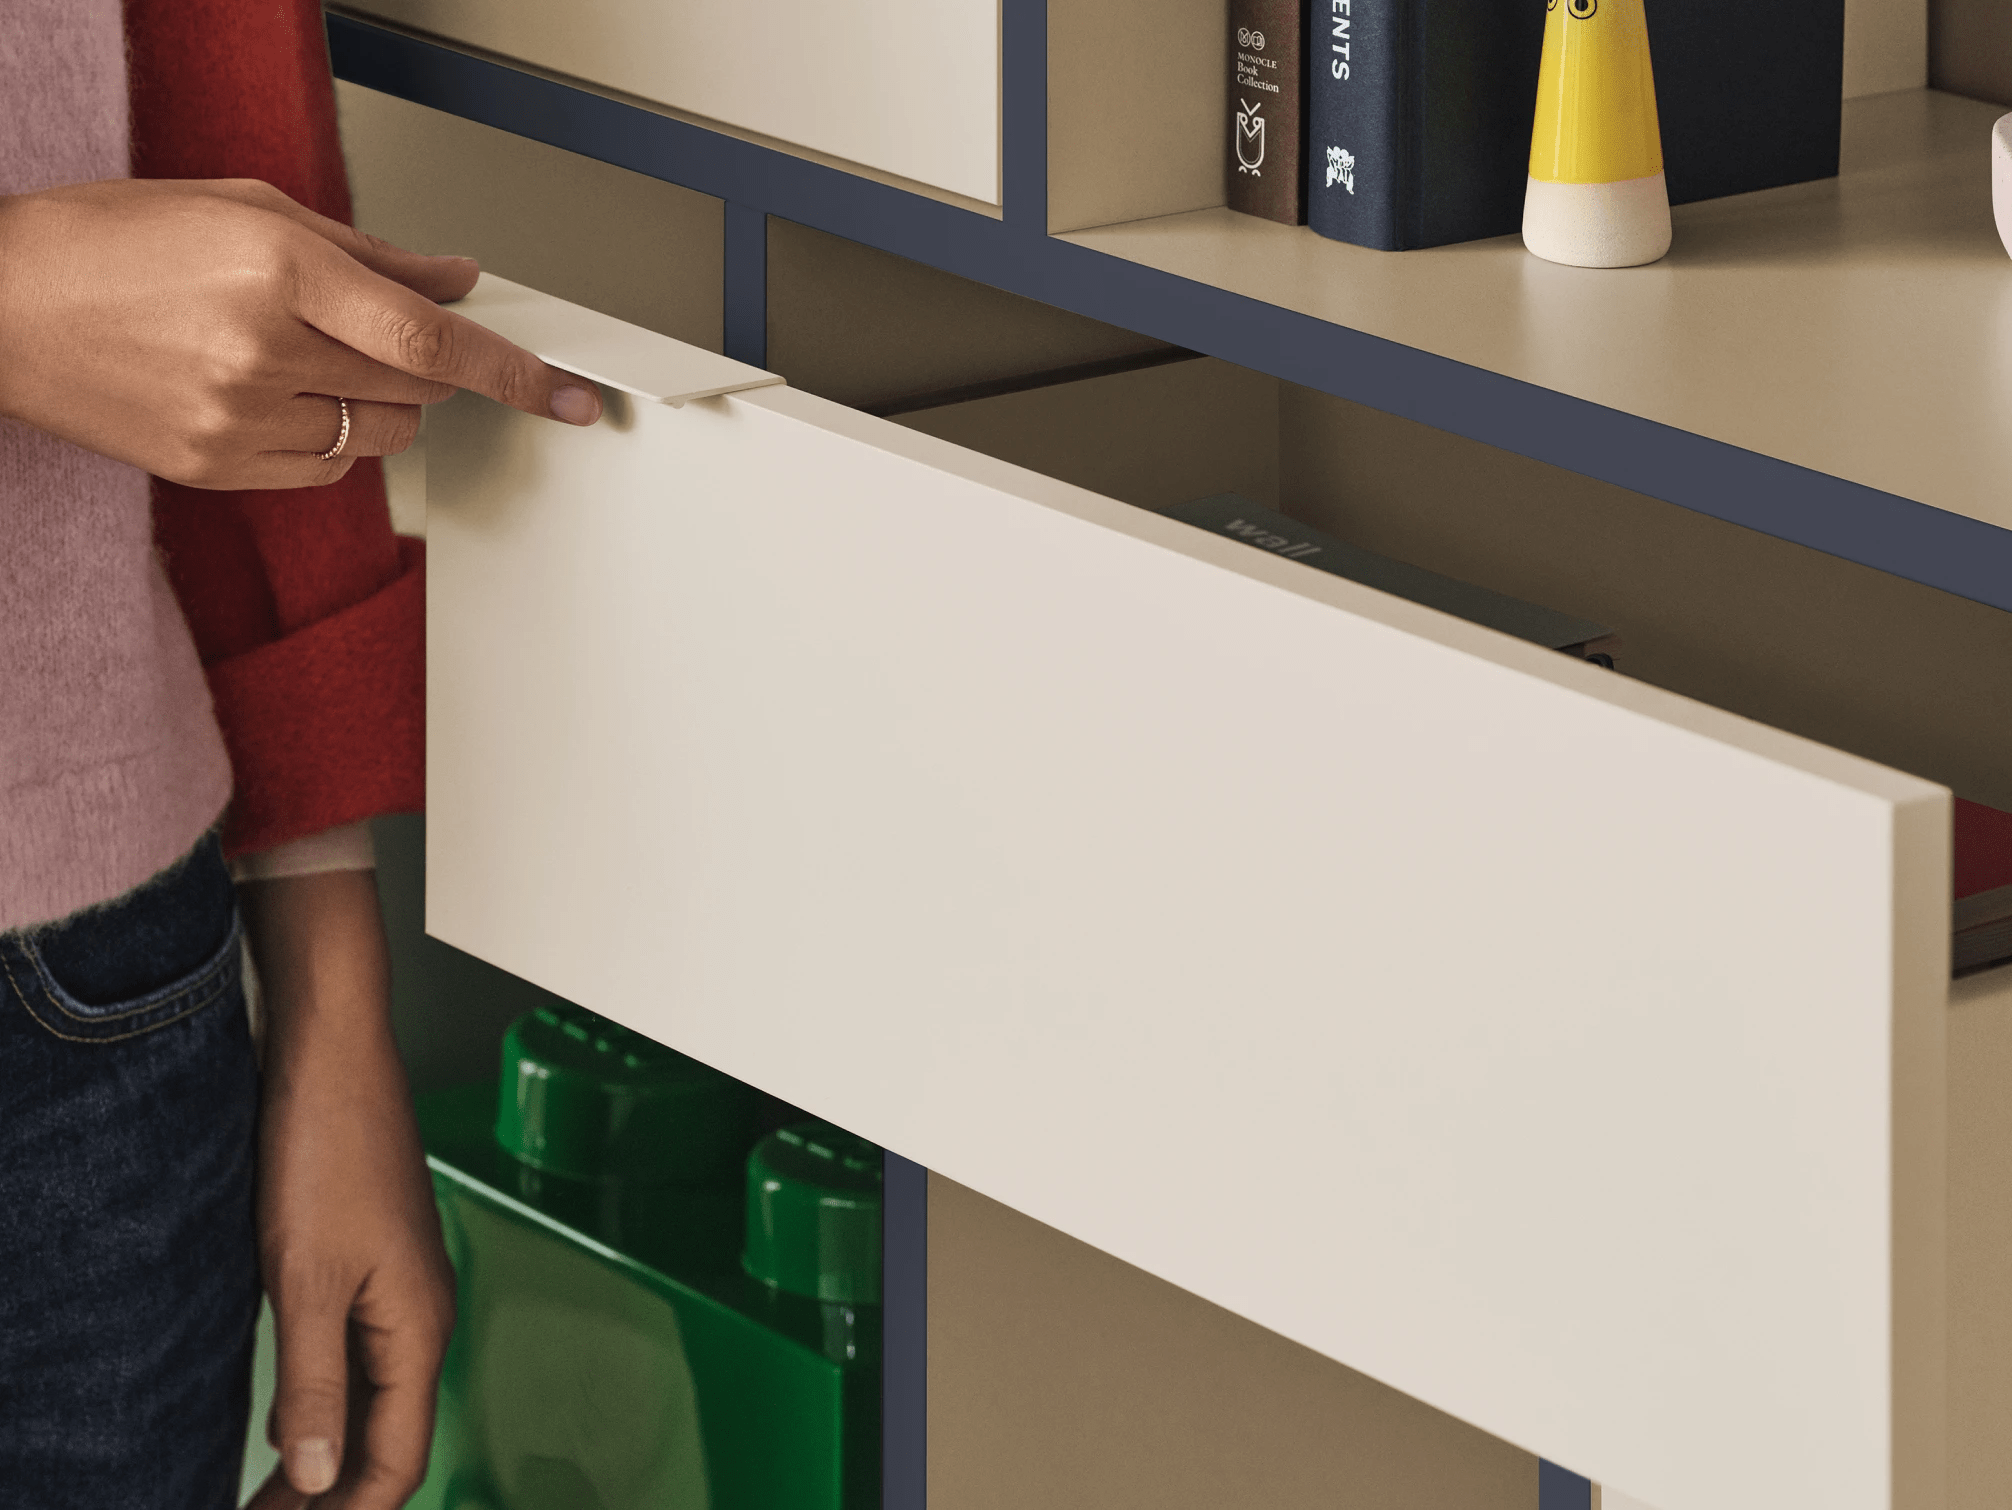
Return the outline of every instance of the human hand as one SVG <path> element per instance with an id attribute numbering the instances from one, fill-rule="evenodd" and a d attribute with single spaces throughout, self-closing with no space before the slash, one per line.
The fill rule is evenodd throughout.
<path id="1" fill-rule="evenodd" d="M 408 1095 L 389 1024 L 386 951 L 372 872 L 340 871 L 243 884 L 240 897 L 259 973 L 266 1025 L 258 1171 L 258 1223 L 265 1284 L 277 1328 L 278 1379 L 268 1435 L 281 1452 L 282 1469 L 253 1502 L 261 1510 L 289 1510 L 308 1502 L 335 1510 L 396 1510 L 423 1480 L 431 1439 L 438 1371 L 452 1325 L 454 1287 Z"/>
<path id="2" fill-rule="evenodd" d="M 466 387 L 526 412 L 591 425 L 601 412 L 595 387 L 437 304 L 466 295 L 480 273 L 471 259 L 413 254 L 313 213 L 263 182 L 111 180 L 0 198 L 0 413 L 173 481 L 206 488 L 288 488 L 335 482 L 359 456 L 397 454 L 413 441 L 422 406 Z M 348 400 L 352 432 L 341 456 L 322 462 L 340 432 L 339 398 Z"/>

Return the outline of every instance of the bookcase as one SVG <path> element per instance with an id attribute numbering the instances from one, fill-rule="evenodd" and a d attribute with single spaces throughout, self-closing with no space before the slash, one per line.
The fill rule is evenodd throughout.
<path id="1" fill-rule="evenodd" d="M 1894 1317 L 1890 1357 L 1872 1349 L 1843 1367 L 1877 1393 L 1850 1429 L 1879 1438 L 1876 1452 L 1852 1459 L 1850 1484 L 1830 1493 L 1833 1467 L 1791 1453 L 1767 1462 L 1769 1440 L 1807 1443 L 1847 1428 L 1808 1401 L 1734 1448 L 1688 1414 L 1704 1389 L 1664 1397 L 1627 1369 L 1604 1379 L 1544 1377 L 1559 1359 L 1591 1356 L 1563 1335 L 1570 1306 L 1515 1314 L 1528 1372 L 1482 1388 L 1457 1329 L 1446 1336 L 1416 1320 L 1433 1303 L 1390 1276 L 1358 1309 L 1390 1313 L 1327 1330 L 1232 1254 L 1194 1259 L 1138 1199 L 1097 1201 L 1116 1174 L 1087 1140 L 1011 1148 L 985 1137 L 958 1141 L 945 1108 L 887 1113 L 896 1093 L 818 1104 L 819 1072 L 769 1063 L 720 1027 L 674 1015 L 636 1022 L 759 1082 L 765 1066 L 813 1106 L 941 1170 L 930 1216 L 926 1467 L 918 1434 L 890 1457 L 890 1505 L 918 1505 L 926 1482 L 939 1506 L 1010 1505 L 996 1476 L 1016 1421 L 1019 1450 L 1082 1470 L 1021 1485 L 1020 1504 L 1098 1482 L 1081 1442 L 1043 1444 L 1031 1406 L 985 1392 L 985 1364 L 968 1350 L 998 1348 L 1003 1370 L 1023 1383 L 1044 1378 L 1052 1395 L 1103 1369 L 1108 1388 L 1127 1388 L 1117 1341 L 1074 1362 L 1014 1353 L 1014 1329 L 989 1323 L 973 1287 L 1095 1271 L 1114 1286 L 1115 1256 L 1178 1287 L 1128 1302 L 1170 1321 L 1208 1299 L 1272 1332 L 1238 1332 L 1250 1349 L 1282 1348 L 1249 1367 L 1305 1397 L 1338 1398 L 1334 1364 L 1353 1362 L 1385 1385 L 1348 1373 L 1358 1405 L 1396 1410 L 1430 1450 L 1409 1462 L 1459 1461 L 1476 1477 L 1460 1489 L 1420 1481 L 1421 1502 L 1536 1503 L 1536 1453 L 1606 1481 L 1604 1502 L 1658 1510 L 1779 1504 L 1806 1482 L 1824 1504 L 1980 1506 L 2005 1492 L 2005 1467 L 1966 1445 L 2005 1393 L 1977 1336 L 1994 1335 L 1995 1259 L 1982 1191 L 2001 1190 L 2005 1163 L 1989 1112 L 1993 1034 L 2009 1009 L 2004 981 L 1967 982 L 1947 1026 L 1965 1053 L 1945 1053 L 1941 985 L 1932 976 L 1934 791 L 1833 753 L 1865 756 L 1962 793 L 2012 807 L 2012 709 L 1999 670 L 2012 665 L 2012 517 L 1993 483 L 2008 443 L 1994 321 L 1999 291 L 1984 283 L 2008 273 L 1980 179 L 1987 107 L 1916 89 L 1880 93 L 1847 105 L 1846 176 L 1678 212 L 1678 249 L 1666 267 L 1612 275 L 1535 267 L 1511 241 L 1390 256 L 1242 220 L 1217 208 L 1213 127 L 1204 159 L 1174 129 L 1125 136 L 1107 116 L 1085 131 L 1070 73 L 1102 27 L 1104 44 L 1137 48 L 1141 89 L 1165 111 L 1185 68 L 1214 46 L 1220 7 L 1006 4 L 1000 17 L 1002 194 L 996 206 L 939 185 L 899 180 L 882 164 L 844 166 L 824 144 L 795 145 L 562 75 L 535 56 L 510 59 L 410 27 L 454 28 L 446 12 L 331 15 L 340 77 L 384 97 L 596 160 L 514 198 L 545 229 L 514 229 L 527 262 L 504 267 L 518 280 L 783 373 L 808 396 L 728 401 L 749 423 L 774 421 L 831 448 L 821 486 L 873 457 L 840 491 L 884 549 L 871 500 L 899 494 L 916 467 L 939 489 L 977 488 L 965 522 L 978 532 L 943 536 L 875 585 L 914 613 L 932 573 L 960 573 L 1041 520 L 1049 550 L 1001 569 L 1042 617 L 1094 638 L 1099 603 L 1123 602 L 1171 636 L 1184 614 L 1255 659 L 1288 659 L 1312 674 L 1382 658 L 1362 647 L 1390 632 L 1492 668 L 1479 682 L 1441 685 L 1417 667 L 1404 674 L 1415 694 L 1469 709 L 1500 691 L 1513 726 L 1549 739 L 1544 758 L 1474 809 L 1475 832 L 1505 843 L 1488 813 L 1557 801 L 1557 843 L 1530 829 L 1523 851 L 1470 854 L 1448 871 L 1443 925 L 1459 955 L 1464 917 L 1504 912 L 1525 921 L 1493 994 L 1519 1018 L 1495 1053 L 1570 1038 L 1562 1022 L 1545 1023 L 1527 993 L 1584 951 L 1540 916 L 1586 916 L 1586 932 L 1640 940 L 1657 936 L 1604 891 L 1693 918 L 1685 890 L 1719 886 L 1781 911 L 1778 927 L 1750 929 L 1724 1000 L 1765 1000 L 1771 990 L 1806 1025 L 1769 1048 L 1803 1112 L 1841 1137 L 1877 1136 L 1835 1170 L 1877 1232 L 1858 1235 L 1877 1306 L 1927 1308 Z M 1634 646 L 1622 667 L 1711 708 L 1565 679 L 1567 672 L 1356 599 L 1325 597 L 1280 565 L 1157 532 L 1121 507 L 1229 488 L 1272 502 L 1361 544 L 1614 624 Z M 1263 830 L 1298 803 L 1320 806 L 1318 758 L 1348 747 L 1282 688 L 1249 704 L 1202 670 L 1210 635 L 1195 629 L 1191 674 L 1147 646 L 1133 676 L 1187 674 L 1252 742 L 1221 751 L 1220 777 L 1257 806 L 1223 833 Z M 450 941 L 581 999 L 614 989 L 529 948 L 525 922 L 565 911 L 479 846 L 445 869 L 439 929 Z M 1647 875 L 1591 868 L 1620 853 L 1575 807 L 1753 802 L 1748 826 L 1778 838 L 1794 831 L 1809 852 L 1795 862 L 1723 828 L 1686 886 L 1656 894 Z M 1587 1228 L 1550 1251 L 1592 1247 L 1614 1283 L 1604 1321 L 1641 1302 L 1622 1276 L 1668 1278 L 1673 1253 L 1623 1260 L 1657 1204 L 1606 1206 L 1567 1180 L 1545 1207 L 1568 1225 L 1576 1210 Z M 1561 1117 L 1560 1136 L 1641 1149 L 1623 1124 L 1646 1089 L 1525 1067 Z M 1266 916 L 1334 927 L 1302 912 L 1334 837 L 1296 855 L 1248 856 L 1239 917 L 1260 936 Z M 1746 1155 L 1788 1180 L 1798 1133 L 1761 1134 L 1756 1087 L 1709 1105 L 1713 1122 L 1762 1138 L 1698 1166 L 1729 1177 Z M 1904 836 L 1835 860 L 1811 859 L 1833 832 L 1812 792 L 1853 789 Z M 1616 777 L 1622 749 L 1577 721 L 1592 706 L 1625 706 L 1676 742 L 1648 761 L 1647 786 Z M 1428 952 L 1390 999 L 1473 1031 L 1487 1019 L 1458 1009 L 1488 974 L 1437 971 Z M 474 604 L 498 573 L 535 559 L 468 553 L 471 536 L 436 542 L 436 602 Z M 594 245 L 591 219 L 562 221 L 595 173 L 659 247 Z M 1743 1212 L 1751 1231 L 1797 1241 L 1840 1228 L 1797 1224 L 1728 1189 L 1668 1210 Z M 477 163 L 476 180 L 436 192 L 490 201 L 486 214 L 513 203 L 495 177 L 543 160 L 530 150 Z M 1135 1443 L 1134 1467 L 1157 1454 L 1233 1481 L 1264 1466 L 1148 1440 Z M 501 748 L 507 724 L 435 736 L 454 770 L 505 763 L 466 752 Z M 1777 883 L 1817 888 L 1827 868 L 1871 888 L 1774 901 L 1755 868 L 1779 863 Z M 1251 990 L 1283 1001 L 1304 978 L 1275 969 L 1278 950 L 1247 951 Z M 770 604 L 864 634 L 813 582 Z M 593 550 L 648 538 L 647 511 L 571 559 L 588 582 L 615 568 Z M 1014 787 L 1024 766 L 983 767 L 1002 808 L 1037 829 L 1042 815 Z M 1943 1272 L 1941 1119 L 1970 1140 L 1951 1144 L 1948 1286 L 1921 1278 Z M 630 763 L 594 771 L 643 783 L 652 759 L 639 725 L 620 725 Z M 1950 1354 L 1968 1372 L 1945 1392 L 1934 1310 L 1953 1312 Z M 911 622 L 948 642 L 970 630 L 937 591 L 935 617 Z M 1156 773 L 1152 740 L 1085 759 Z M 1473 1424 L 1361 1396 L 1392 1384 Z M 486 654 L 509 656 L 506 620 L 469 619 Z M 1345 649 L 1308 605 L 1339 611 L 1368 639 Z M 508 785 L 482 810 L 493 818 L 535 801 L 536 785 Z M 1826 995 L 1857 1026 L 1830 1042 L 1814 1009 Z M 560 687 L 587 672 L 553 662 L 521 686 Z M 912 441 L 848 417 L 849 409 L 888 410 Z M 540 534 L 540 570 L 578 547 L 578 538 Z M 1531 689 L 1561 687 L 1570 712 L 1532 713 Z M 481 657 L 435 661 L 435 682 L 479 673 Z M 1723 1063 L 1699 1065 L 1697 1087 L 1732 1096 Z M 1390 1485 L 1365 1482 L 1341 1502 L 1392 1504 Z M 1189 802 L 1204 809 L 1212 771 L 1188 768 Z M 765 508 L 790 492 L 787 478 L 748 485 Z M 881 1023 L 891 1041 L 927 1037 L 916 1018 Z M 1103 1026 L 1148 1033 L 1134 1000 Z M 1423 841 L 1424 853 L 1461 857 L 1459 833 Z M 1310 1086 L 1276 1044 L 1277 1083 Z M 738 594 L 791 569 L 779 562 L 733 584 Z M 1693 993 L 1704 954 L 1670 964 Z M 938 1065 L 943 1090 L 977 1095 L 973 1082 Z M 1661 1418 L 1626 1430 L 1612 1420 L 1656 1406 Z M 1892 1475 L 1865 1473 L 1881 1452 L 1903 1458 Z M 979 769 L 984 745 L 959 747 L 962 770 Z M 518 905 L 469 875 L 503 876 Z M 1844 1073 L 1845 1037 L 1870 1057 Z M 1433 805 L 1417 789 L 1399 805 L 1415 815 Z M 1721 1274 L 1717 1294 L 1737 1296 L 1746 1280 Z M 1700 776 L 1695 751 L 1709 746 L 1716 776 Z M 1462 1286 L 1481 1271 L 1447 1271 L 1441 1285 Z M 877 1056 L 845 1061 L 848 1074 L 869 1074 Z M 1806 828 L 1781 816 L 1816 801 Z M 1604 1393 L 1622 1402 L 1605 1415 L 1587 1402 Z M 1645 841 L 1667 857 L 1675 828 Z M 697 685 L 648 667 L 682 695 Z M 1469 783 L 1487 761 L 1447 768 Z M 1084 1130 L 1075 1114 L 1052 1116 L 1056 1128 Z M 1125 995 L 1123 972 L 1109 975 L 1110 1000 Z M 1348 1464 L 1313 1476 L 1347 1484 Z M 1203 1200 L 1208 1221 L 1237 1207 Z M 949 894 L 971 877 L 937 873 Z"/>

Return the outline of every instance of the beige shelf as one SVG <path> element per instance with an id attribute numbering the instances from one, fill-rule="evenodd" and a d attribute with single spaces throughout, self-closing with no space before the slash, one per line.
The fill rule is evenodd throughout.
<path id="1" fill-rule="evenodd" d="M 1555 266 L 1528 255 L 1514 237 L 1416 252 L 1378 253 L 1215 208 L 1070 232 L 1066 241 L 1996 525 L 2012 529 L 2012 264 L 1992 226 L 1988 132 L 1998 108 L 1930 91 L 1906 91 L 1847 102 L 1840 178 L 1678 208 L 1673 253 L 1652 268 L 1600 272 Z"/>

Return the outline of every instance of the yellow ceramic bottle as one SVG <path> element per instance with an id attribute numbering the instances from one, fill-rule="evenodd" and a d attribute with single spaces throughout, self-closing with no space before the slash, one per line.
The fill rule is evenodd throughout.
<path id="1" fill-rule="evenodd" d="M 1654 262 L 1670 248 L 1671 225 L 1643 0 L 1549 0 L 1522 234 L 1528 250 L 1551 261 L 1584 267 L 1625 267 Z"/>

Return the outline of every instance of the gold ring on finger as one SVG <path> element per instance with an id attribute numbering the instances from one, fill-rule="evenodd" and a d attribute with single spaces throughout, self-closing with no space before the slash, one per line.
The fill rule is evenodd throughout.
<path id="1" fill-rule="evenodd" d="M 337 401 L 340 409 L 340 426 L 339 433 L 333 445 L 327 450 L 316 454 L 316 459 L 324 461 L 334 460 L 343 453 L 351 434 L 351 414 L 346 398 L 337 397 Z"/>

